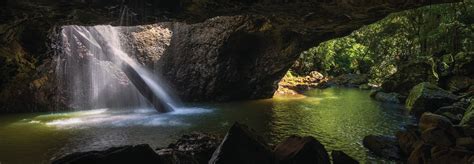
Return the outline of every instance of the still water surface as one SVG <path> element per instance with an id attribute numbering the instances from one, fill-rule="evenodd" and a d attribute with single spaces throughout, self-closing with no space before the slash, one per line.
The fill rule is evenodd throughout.
<path id="1" fill-rule="evenodd" d="M 361 144 L 363 137 L 370 134 L 376 134 L 387 135 L 392 134 L 405 124 L 413 122 L 399 106 L 380 103 L 369 99 L 369 92 L 356 89 L 331 88 L 324 90 L 313 90 L 305 93 L 306 97 L 278 97 L 271 99 L 252 101 L 224 103 L 200 104 L 190 104 L 191 108 L 182 109 L 172 113 L 164 114 L 158 114 L 150 109 L 135 109 L 131 110 L 103 109 L 63 113 L 41 113 L 8 115 L 0 116 L 0 163 L 4 164 L 15 163 L 48 163 L 51 158 L 71 152 L 95 150 L 115 146 L 146 143 L 154 147 L 163 147 L 174 141 L 182 135 L 195 131 L 199 131 L 224 135 L 227 129 L 236 121 L 244 123 L 253 128 L 267 139 L 270 143 L 274 144 L 293 134 L 305 136 L 310 135 L 316 137 L 329 150 L 341 150 L 364 163 L 369 161 L 381 161 L 369 153 Z"/>

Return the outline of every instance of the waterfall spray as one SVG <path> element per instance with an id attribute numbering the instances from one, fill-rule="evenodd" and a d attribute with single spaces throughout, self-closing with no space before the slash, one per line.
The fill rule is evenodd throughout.
<path id="1" fill-rule="evenodd" d="M 173 110 L 179 106 L 179 101 L 174 98 L 177 96 L 171 96 L 164 85 L 166 83 L 158 83 L 160 80 L 158 76 L 154 76 L 148 69 L 137 62 L 131 57 L 126 52 L 121 45 L 122 41 L 120 35 L 120 27 L 104 26 L 93 26 L 89 27 L 79 26 L 65 26 L 62 30 L 62 34 L 64 53 L 59 63 L 63 65 L 58 72 L 66 82 L 66 86 L 72 100 L 71 106 L 75 107 L 90 108 L 139 106 L 152 106 L 160 112 L 168 112 Z"/>

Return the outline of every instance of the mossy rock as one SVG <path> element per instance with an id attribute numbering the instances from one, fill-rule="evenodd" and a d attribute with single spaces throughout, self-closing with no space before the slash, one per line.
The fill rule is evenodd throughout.
<path id="1" fill-rule="evenodd" d="M 418 117 L 425 112 L 433 112 L 441 107 L 450 105 L 457 100 L 457 96 L 431 83 L 427 82 L 424 82 L 419 84 L 412 88 L 405 104 L 406 108 L 413 114 Z"/>

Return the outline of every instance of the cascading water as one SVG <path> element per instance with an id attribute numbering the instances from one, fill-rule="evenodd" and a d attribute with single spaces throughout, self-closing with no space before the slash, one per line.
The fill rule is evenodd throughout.
<path id="1" fill-rule="evenodd" d="M 63 52 L 58 61 L 58 75 L 63 82 L 64 89 L 68 96 L 70 106 L 74 108 L 85 109 L 110 108 L 147 107 L 152 106 L 160 112 L 166 112 L 171 111 L 181 105 L 175 97 L 170 95 L 169 91 L 159 77 L 153 74 L 127 54 L 127 50 L 123 48 L 122 43 L 127 41 L 122 35 L 122 27 L 102 26 L 64 26 L 62 29 L 62 44 Z"/>

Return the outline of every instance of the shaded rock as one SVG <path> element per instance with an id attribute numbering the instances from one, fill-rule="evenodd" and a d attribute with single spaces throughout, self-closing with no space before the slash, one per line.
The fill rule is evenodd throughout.
<path id="1" fill-rule="evenodd" d="M 419 121 L 419 128 L 421 132 L 422 132 L 429 129 L 438 128 L 445 130 L 448 129 L 452 129 L 453 127 L 452 122 L 451 124 L 450 120 L 443 116 L 431 113 L 424 113 L 421 117 Z"/>
<path id="2" fill-rule="evenodd" d="M 424 164 L 429 164 L 433 163 L 435 164 L 456 163 L 472 163 L 473 161 L 473 156 L 472 152 L 464 150 L 455 149 L 447 147 L 439 146 L 433 146 L 426 144 L 419 144 L 412 154 L 409 157 L 407 162 L 411 164 L 419 164 L 417 163 Z"/>
<path id="3" fill-rule="evenodd" d="M 415 148 L 417 143 L 421 138 L 421 134 L 417 126 L 407 126 L 405 129 L 396 133 L 396 137 L 397 139 L 401 150 L 404 155 L 409 156 L 411 153 Z"/>
<path id="4" fill-rule="evenodd" d="M 333 164 L 359 164 L 359 162 L 348 155 L 346 154 L 342 151 L 333 150 L 331 153 L 332 158 L 333 162 Z"/>
<path id="5" fill-rule="evenodd" d="M 432 146 L 426 144 L 420 143 L 421 144 L 417 144 L 415 148 L 408 158 L 407 161 L 407 163 L 412 164 L 425 164 L 432 163 L 431 154 L 431 152 Z"/>
<path id="6" fill-rule="evenodd" d="M 471 104 L 466 111 L 460 123 L 460 125 L 465 126 L 474 127 L 474 101 L 471 101 Z"/>
<path id="7" fill-rule="evenodd" d="M 455 93 L 466 91 L 470 86 L 474 85 L 474 80 L 466 76 L 452 76 L 454 77 L 450 77 L 447 81 L 446 87 L 448 91 Z"/>
<path id="8" fill-rule="evenodd" d="M 457 101 L 457 96 L 430 83 L 425 82 L 417 85 L 411 90 L 409 95 L 405 104 L 406 108 L 413 114 L 418 117 L 425 112 L 433 112 L 441 107 L 450 105 Z"/>
<path id="9" fill-rule="evenodd" d="M 234 123 L 219 146 L 215 151 L 212 156 L 209 162 L 211 164 L 246 164 L 253 163 L 266 164 L 273 163 L 273 157 L 271 151 L 261 137 L 255 134 L 253 130 L 242 124 Z"/>
<path id="10" fill-rule="evenodd" d="M 374 99 L 378 101 L 389 103 L 401 104 L 400 103 L 399 95 L 400 97 L 400 95 L 396 93 L 388 93 L 382 92 L 378 92 L 374 94 Z"/>
<path id="11" fill-rule="evenodd" d="M 432 128 L 424 131 L 422 133 L 421 137 L 424 142 L 428 144 L 441 146 L 448 147 L 454 146 L 456 142 L 456 137 L 459 137 L 459 135 L 457 135 L 451 131 L 438 128 Z"/>
<path id="12" fill-rule="evenodd" d="M 382 88 L 384 92 L 395 92 L 405 96 L 409 94 L 411 89 L 415 86 L 422 82 L 429 82 L 436 83 L 437 79 L 432 69 L 432 65 L 430 63 L 423 61 L 419 62 L 414 62 L 403 65 L 399 67 L 398 71 L 387 79 L 382 83 Z"/>
<path id="13" fill-rule="evenodd" d="M 452 106 L 447 106 L 439 108 L 435 113 L 441 115 L 442 115 L 449 119 L 453 124 L 457 124 L 460 123 L 461 120 L 466 110 L 467 109 L 462 108 L 457 105 L 450 105 Z"/>
<path id="14" fill-rule="evenodd" d="M 198 133 L 193 133 L 189 135 L 184 135 L 175 143 L 171 144 L 166 148 L 160 149 L 156 152 L 163 158 L 164 163 L 207 163 L 211 159 L 212 155 L 215 150 L 219 146 L 220 140 L 216 137 L 208 134 Z"/>
<path id="15" fill-rule="evenodd" d="M 472 151 L 474 150 L 474 138 L 472 137 L 464 137 L 460 138 L 457 138 L 456 141 L 456 146 L 460 147 L 464 147 Z"/>
<path id="16" fill-rule="evenodd" d="M 388 159 L 399 160 L 403 159 L 403 155 L 402 157 L 401 152 L 397 139 L 395 137 L 370 135 L 365 137 L 364 136 L 363 143 L 364 147 L 368 149 L 374 154 L 378 156 L 383 157 Z"/>
<path id="17" fill-rule="evenodd" d="M 149 145 L 143 144 L 145 145 L 127 146 L 110 148 L 106 150 L 100 151 L 81 152 L 70 154 L 55 160 L 51 163 L 56 164 L 91 164 L 114 163 L 127 163 L 131 164 L 136 163 L 142 163 L 146 164 L 149 163 L 151 164 L 162 163 L 162 158 L 157 154 L 153 150 Z"/>
<path id="18" fill-rule="evenodd" d="M 305 164 L 315 163 L 322 164 L 329 164 L 330 160 L 326 150 L 322 144 L 313 137 L 307 137 L 291 136 L 284 141 L 277 145 L 273 152 L 278 163 L 285 164 L 294 164 L 292 163 Z"/>

